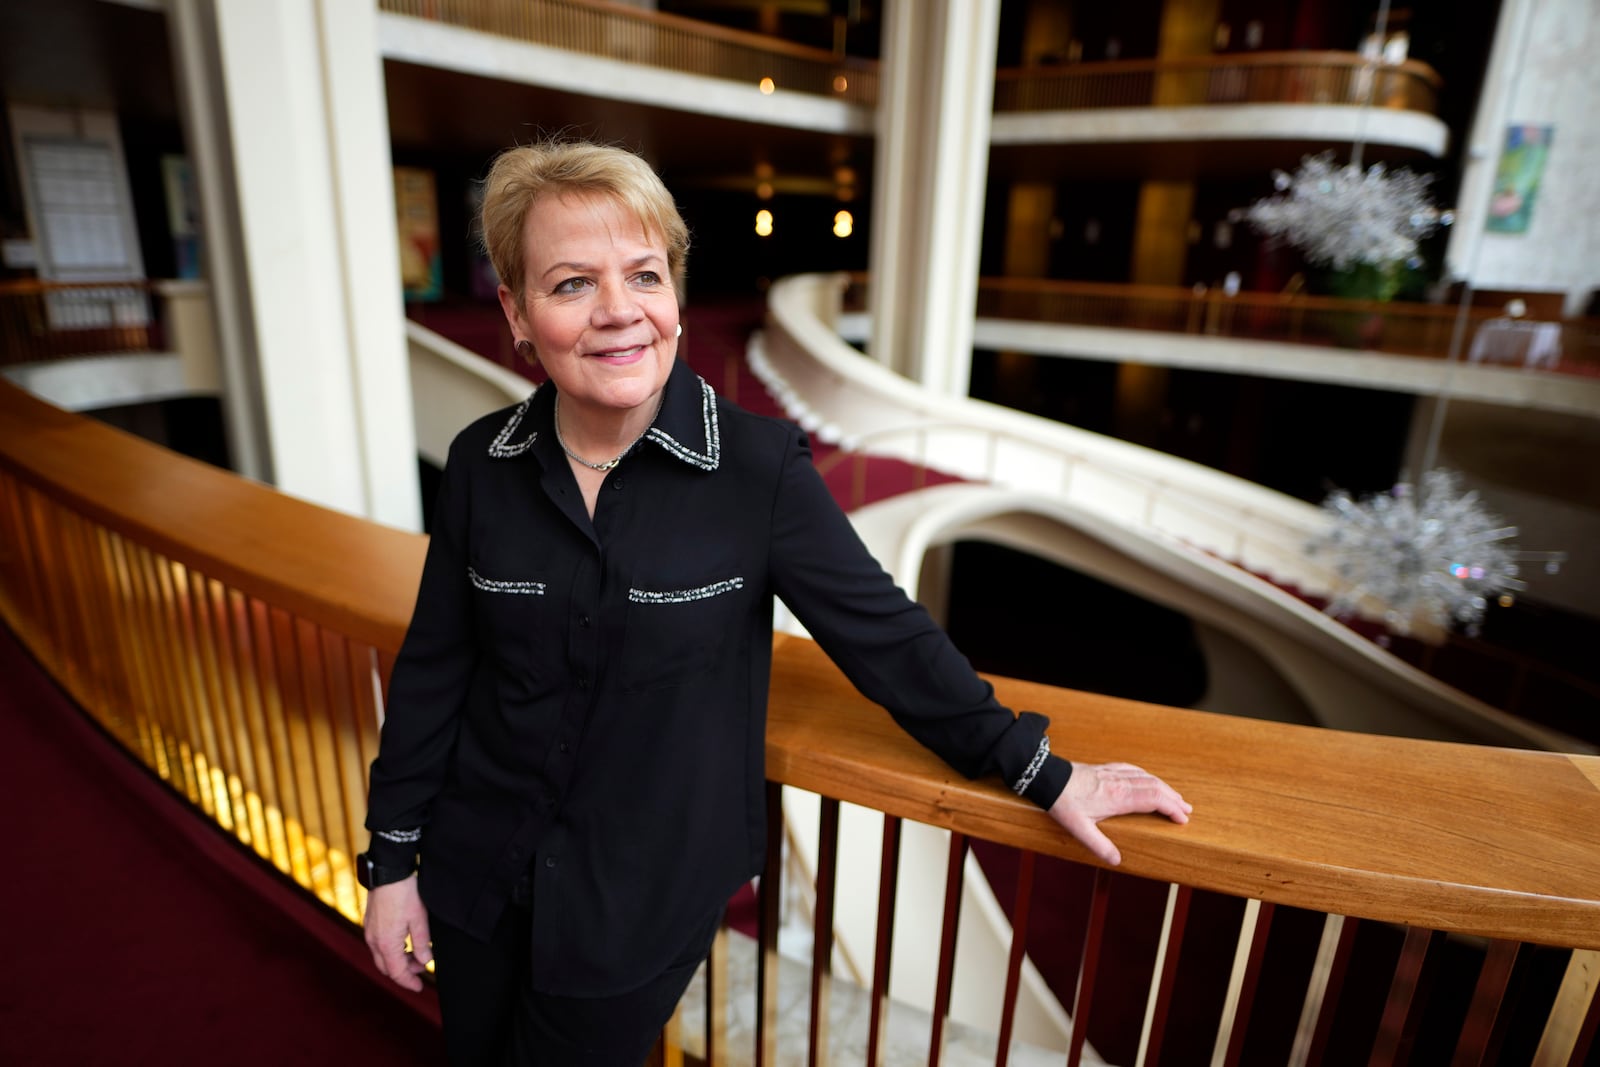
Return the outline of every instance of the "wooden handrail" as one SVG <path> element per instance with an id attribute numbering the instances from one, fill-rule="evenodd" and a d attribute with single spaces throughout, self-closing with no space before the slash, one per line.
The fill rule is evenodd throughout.
<path id="1" fill-rule="evenodd" d="M 1242 292 L 1229 296 L 1222 289 L 1067 281 L 1050 279 L 987 277 L 979 281 L 978 312 L 979 318 L 1050 322 L 1065 325 L 1097 325 L 1367 350 L 1375 353 L 1436 358 L 1473 358 L 1470 350 L 1479 328 L 1506 317 L 1504 311 L 1495 307 L 1424 304 L 1402 301 L 1357 300 L 1302 293 Z M 1576 318 L 1559 322 L 1562 339 L 1559 357 L 1531 370 L 1592 376 L 1595 369 L 1595 348 L 1600 345 L 1600 319 Z M 1457 321 L 1464 318 L 1465 333 L 1459 338 L 1463 351 L 1457 353 Z"/>
<path id="2" fill-rule="evenodd" d="M 19 279 L 0 282 L 0 364 L 11 365 L 47 361 L 78 356 L 148 352 L 159 343 L 160 333 L 156 315 L 152 315 L 152 296 L 159 291 L 159 283 L 143 279 L 65 282 L 34 279 Z"/>
<path id="3" fill-rule="evenodd" d="M 826 50 L 751 31 L 745 31 L 666 12 L 645 9 L 609 0 L 533 0 L 533 4 L 582 10 L 606 17 L 810 61 L 857 64 L 864 69 L 877 66 L 874 60 L 842 55 Z M 489 29 L 506 13 L 527 10 L 531 0 L 467 0 L 379 0 L 379 10 L 434 20 L 446 20 L 477 28 Z"/>
<path id="4" fill-rule="evenodd" d="M 13 279 L 0 282 L 0 298 L 11 296 L 34 296 L 58 292 L 115 289 L 153 293 L 158 291 L 159 283 L 146 279 L 71 282 L 35 279 Z"/>
<path id="5" fill-rule="evenodd" d="M 1136 59 L 1013 68 L 996 72 L 994 109 L 998 112 L 1072 111 L 1081 109 L 1300 104 L 1393 109 L 1435 114 L 1442 80 L 1427 64 L 1411 60 L 1396 64 L 1374 62 L 1356 53 L 1324 51 L 1281 52 Z"/>
<path id="6" fill-rule="evenodd" d="M 1126 301 L 1141 300 L 1189 303 L 1198 300 L 1225 300 L 1234 306 L 1277 309 L 1290 308 L 1344 312 L 1382 313 L 1453 322 L 1459 311 L 1453 306 L 1394 301 L 1359 300 L 1304 293 L 1273 293 L 1242 291 L 1229 297 L 1220 289 L 1126 283 L 1088 282 L 1053 279 L 986 276 L 979 279 L 980 291 L 1021 293 L 1048 296 L 1084 296 Z M 1471 307 L 1467 313 L 1474 319 L 1500 318 L 1506 312 L 1494 307 Z"/>
<path id="7" fill-rule="evenodd" d="M 614 58 L 631 63 L 740 82 L 751 86 L 770 78 L 775 87 L 870 106 L 877 94 L 877 62 L 687 18 L 599 0 L 380 0 L 380 9 L 388 13 L 438 22 L 578 53 Z"/>
<path id="8" fill-rule="evenodd" d="M 1122 850 L 1124 872 L 1303 908 L 1487 936 L 1600 949 L 1600 758 L 1380 737 L 1169 708 L 993 677 L 1001 701 L 1051 715 L 1053 749 L 1087 761 L 1127 759 L 1164 775 L 1196 806 L 1192 822 L 1183 828 L 1154 817 L 1127 818 L 1108 826 Z M 782 638 L 775 655 L 767 755 L 769 778 L 886 812 L 1012 846 L 1087 863 L 1093 860 L 1031 806 L 986 784 L 966 782 L 906 737 L 883 712 L 858 695 L 811 641 Z"/>
<path id="9" fill-rule="evenodd" d="M 1329 50 L 1228 53 L 1203 56 L 1141 58 L 1055 64 L 1041 64 L 997 70 L 996 77 L 1002 80 L 1021 80 L 1043 77 L 1061 77 L 1224 69 L 1235 68 L 1296 66 L 1305 68 L 1332 67 L 1406 73 L 1425 81 L 1435 88 L 1443 87 L 1442 79 L 1431 66 L 1421 60 L 1409 59 L 1397 64 L 1370 60 L 1358 53 Z"/>
<path id="10" fill-rule="evenodd" d="M 0 467 L 67 507 L 143 545 L 318 624 L 383 649 L 397 651 L 409 619 L 426 544 L 424 538 L 308 504 L 197 461 L 157 448 L 101 422 L 64 412 L 7 383 L 0 383 Z"/>

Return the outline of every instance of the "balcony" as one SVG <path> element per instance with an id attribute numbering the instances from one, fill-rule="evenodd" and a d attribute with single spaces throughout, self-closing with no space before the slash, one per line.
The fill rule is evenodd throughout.
<path id="1" fill-rule="evenodd" d="M 826 1034 L 834 886 L 864 861 L 829 833 L 845 803 L 882 822 L 883 856 L 865 861 L 890 873 L 902 831 L 914 825 L 949 831 L 945 915 L 907 937 L 891 938 L 897 894 L 875 890 L 879 947 L 862 963 L 873 1004 L 868 1047 L 876 1047 L 894 957 L 933 945 L 931 1046 L 940 1046 L 946 1018 L 978 1016 L 1005 1049 L 1029 950 L 1026 930 L 1049 910 L 1034 872 L 1062 860 L 1086 888 L 1064 921 L 1081 932 L 1072 985 L 1059 994 L 1073 1021 L 1061 1050 L 1075 1064 L 1091 1044 L 1121 1062 L 1178 1062 L 1196 1034 L 1227 1063 L 1250 1051 L 1286 1062 L 1317 1062 L 1333 1043 L 1394 1063 L 1419 1039 L 1474 1064 L 1507 1040 L 1547 1063 L 1583 1063 L 1600 1017 L 1592 976 L 1600 956 L 1600 762 L 1591 756 L 1400 740 L 1181 711 L 996 678 L 1002 700 L 1052 714 L 1056 747 L 1081 759 L 1130 758 L 1169 777 L 1197 806 L 1188 828 L 1137 817 L 1114 826 L 1126 861 L 1118 876 L 1097 868 L 1040 813 L 991 784 L 960 781 L 854 693 L 809 641 L 778 639 L 768 729 L 769 819 L 792 789 L 820 794 L 820 855 L 807 893 L 816 911 L 809 1044 Z M 354 921 L 363 903 L 349 864 L 360 843 L 365 767 L 374 750 L 384 683 L 408 618 L 423 539 L 319 509 L 172 455 L 0 385 L 0 614 L 47 671 L 110 736 L 214 824 L 329 910 Z M 1019 851 L 1001 899 L 1015 934 L 991 990 L 1006 990 L 996 1004 L 976 1009 L 954 994 L 969 959 L 955 950 L 966 854 L 976 840 Z M 758 1062 L 776 1063 L 776 919 L 784 879 L 776 824 L 757 933 L 765 966 L 752 1009 Z M 702 1050 L 711 1063 L 731 1056 L 716 984 Z M 1464 958 L 1473 975 L 1459 1001 L 1429 980 Z M 1510 1004 L 1507 989 L 1535 961 L 1552 982 Z M 1160 935 L 1137 953 L 1111 952 L 1129 923 Z M 1117 1011 L 1118 990 L 1132 981 L 1143 1010 Z M 1216 906 L 1230 916 L 1225 950 L 1214 951 Z"/>
<path id="2" fill-rule="evenodd" d="M 778 38 L 730 30 L 710 23 L 586 0 L 380 0 L 385 58 L 570 92 L 576 84 L 588 95 L 777 126 L 861 135 L 872 134 L 879 89 L 879 62 L 791 44 Z M 1440 78 L 1426 63 L 1374 64 L 1353 52 L 1308 51 L 1086 63 L 999 70 L 995 82 L 992 144 L 1012 152 L 1028 145 L 1101 145 L 1102 152 L 1144 143 L 1279 142 L 1278 158 L 1351 139 L 1359 134 L 1378 151 L 1403 156 L 1442 156 L 1449 135 L 1437 115 Z M 424 103 L 409 88 L 402 97 Z"/>
<path id="3" fill-rule="evenodd" d="M 1511 320 L 1494 308 L 1350 300 L 1295 293 L 1228 293 L 1215 289 L 1070 282 L 1041 279 L 989 278 L 979 280 L 977 346 L 1089 359 L 1105 359 L 1336 383 L 1564 412 L 1590 418 L 1600 416 L 1600 319 L 1577 318 L 1544 323 Z"/>

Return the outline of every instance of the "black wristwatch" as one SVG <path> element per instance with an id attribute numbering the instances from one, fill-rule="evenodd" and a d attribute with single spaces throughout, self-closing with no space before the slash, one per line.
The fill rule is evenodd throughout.
<path id="1" fill-rule="evenodd" d="M 369 891 L 381 886 L 406 879 L 414 873 L 414 869 L 380 866 L 373 862 L 368 853 L 361 853 L 356 858 L 356 872 L 358 883 Z"/>

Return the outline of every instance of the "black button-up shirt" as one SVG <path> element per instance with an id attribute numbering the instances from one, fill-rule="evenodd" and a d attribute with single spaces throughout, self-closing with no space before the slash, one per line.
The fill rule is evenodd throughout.
<path id="1" fill-rule="evenodd" d="M 379 755 L 372 767 L 368 820 L 376 862 L 409 867 L 421 851 L 420 891 L 433 914 L 487 940 L 521 874 L 533 878 L 533 984 L 541 991 L 598 996 L 625 992 L 660 974 L 711 921 L 734 890 L 758 872 L 764 855 L 764 729 L 771 656 L 772 597 L 779 595 L 863 694 L 887 707 L 901 725 L 969 778 L 993 773 L 1043 807 L 1059 795 L 1071 766 L 1048 753 L 1043 716 L 1006 710 L 925 611 L 904 594 L 867 552 L 810 462 L 809 447 L 797 428 L 728 405 L 681 361 L 673 370 L 655 424 L 603 482 L 592 521 L 551 427 L 555 387 L 546 384 L 524 403 L 474 422 L 452 444 L 412 622 L 393 672 Z"/>

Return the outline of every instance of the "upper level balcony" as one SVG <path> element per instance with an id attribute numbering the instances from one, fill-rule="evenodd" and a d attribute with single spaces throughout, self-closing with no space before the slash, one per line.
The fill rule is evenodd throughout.
<path id="1" fill-rule="evenodd" d="M 1135 158 L 1140 145 L 1161 144 L 1165 154 L 1175 142 L 1194 146 L 1183 159 L 1184 170 L 1204 172 L 1208 163 L 1216 167 L 1219 143 L 1277 142 L 1268 157 L 1309 153 L 1359 139 L 1394 153 L 1394 158 L 1443 155 L 1448 145 L 1448 129 L 1438 116 L 1439 75 L 1424 63 L 1381 64 L 1351 52 L 1300 51 L 1167 59 L 1126 60 L 997 71 L 991 144 L 1013 148 L 1053 145 L 1096 145 L 1112 153 Z M 1174 161 L 1140 160 L 1141 168 L 1156 173 L 1174 166 Z M 1234 149 L 1226 163 L 1231 172 L 1242 169 Z"/>
<path id="2" fill-rule="evenodd" d="M 499 79 L 562 94 L 577 93 L 633 105 L 782 128 L 870 137 L 875 128 L 879 63 L 689 19 L 584 0 L 473 3 L 466 0 L 380 0 L 383 55 L 411 66 Z M 1209 145 L 1230 142 L 1281 142 L 1271 157 L 1280 160 L 1359 137 L 1397 158 L 1443 155 L 1449 134 L 1438 114 L 1439 76 L 1423 62 L 1387 64 L 1346 52 L 1300 51 L 1084 63 L 999 70 L 994 87 L 994 146 L 1094 145 L 1112 153 L 1151 143 Z M 390 69 L 391 93 L 421 107 L 437 91 L 464 93 L 467 88 L 414 70 Z M 499 105 L 479 95 L 469 110 L 495 112 Z M 701 135 L 695 147 L 718 155 L 717 139 Z M 456 120 L 482 126 L 490 116 L 464 116 L 455 108 Z"/>
<path id="3" fill-rule="evenodd" d="M 1077 358 L 1132 362 L 1333 383 L 1600 417 L 1600 321 L 1585 317 L 1544 322 L 1512 317 L 1498 308 L 1353 300 L 1296 293 L 1229 293 L 1222 289 L 1106 284 L 1037 279 L 989 278 L 980 280 L 975 341 L 980 347 Z"/>

